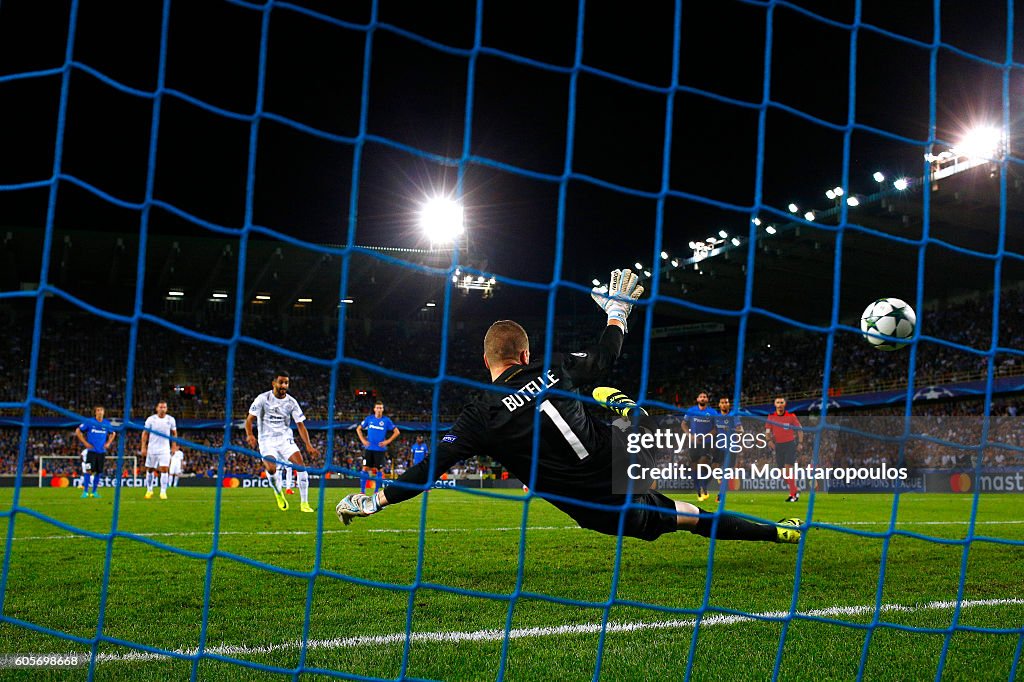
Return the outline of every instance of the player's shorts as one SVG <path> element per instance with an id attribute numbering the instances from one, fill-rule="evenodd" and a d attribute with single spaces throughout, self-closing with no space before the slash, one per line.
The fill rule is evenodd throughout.
<path id="1" fill-rule="evenodd" d="M 154 452 L 150 450 L 147 453 L 145 464 L 146 468 L 154 469 L 169 466 L 171 456 L 169 451 L 165 452 Z"/>
<path id="2" fill-rule="evenodd" d="M 169 469 L 169 473 L 173 475 L 180 475 L 182 472 L 182 460 L 180 459 L 171 458 Z"/>
<path id="3" fill-rule="evenodd" d="M 675 531 L 677 527 L 677 515 L 675 501 L 654 490 L 638 495 L 633 495 L 631 505 L 625 512 L 625 519 L 622 531 L 623 536 L 651 541 L 666 533 Z M 553 505 L 573 518 L 580 527 L 613 536 L 618 535 L 621 511 L 598 509 L 562 500 L 549 500 Z M 610 495 L 593 501 L 607 505 L 623 505 L 626 495 Z"/>
<path id="4" fill-rule="evenodd" d="M 89 451 L 87 455 L 87 463 L 92 474 L 97 475 L 102 475 L 104 472 L 104 468 L 106 453 Z"/>
<path id="5" fill-rule="evenodd" d="M 777 467 L 784 467 L 794 465 L 796 461 L 796 455 L 797 449 L 795 440 L 787 442 L 776 443 L 775 456 Z"/>
<path id="6" fill-rule="evenodd" d="M 299 451 L 293 439 L 279 439 L 281 440 L 263 441 L 259 441 L 259 452 L 264 459 L 268 459 L 283 463 L 288 463 L 292 455 Z"/>
<path id="7" fill-rule="evenodd" d="M 696 463 L 704 459 L 711 461 L 714 461 L 718 450 L 712 446 L 696 445 L 690 448 L 689 455 L 692 463 Z"/>
<path id="8" fill-rule="evenodd" d="M 379 469 L 384 467 L 387 463 L 387 451 L 365 450 L 364 453 L 364 466 Z"/>

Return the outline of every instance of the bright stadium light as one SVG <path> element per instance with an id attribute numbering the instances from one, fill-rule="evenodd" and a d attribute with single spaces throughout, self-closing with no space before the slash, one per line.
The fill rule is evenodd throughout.
<path id="1" fill-rule="evenodd" d="M 830 189 L 825 192 L 826 197 L 830 200 L 832 200 L 836 199 L 836 195 L 834 191 L 835 190 Z"/>
<path id="2" fill-rule="evenodd" d="M 647 270 L 644 270 L 643 273 L 645 277 L 651 277 L 651 272 Z"/>
<path id="3" fill-rule="evenodd" d="M 731 241 L 731 243 L 735 246 L 739 246 L 741 242 L 739 238 L 733 237 Z"/>
<path id="4" fill-rule="evenodd" d="M 596 287 L 601 285 L 601 283 L 599 279 L 595 278 L 592 281 L 592 285 Z"/>
<path id="5" fill-rule="evenodd" d="M 669 254 L 665 251 L 661 251 L 661 257 L 663 260 L 667 260 L 669 258 Z"/>
<path id="6" fill-rule="evenodd" d="M 228 294 L 223 292 L 215 292 L 212 294 L 212 298 L 217 299 L 226 299 L 228 296 Z"/>
<path id="7" fill-rule="evenodd" d="M 873 174 L 873 178 L 877 183 L 881 183 L 885 181 L 885 177 L 883 173 L 877 171 Z"/>
<path id="8" fill-rule="evenodd" d="M 724 239 L 728 238 L 728 232 L 724 230 L 720 230 L 718 234 L 723 239 Z"/>
<path id="9" fill-rule="evenodd" d="M 859 199 L 855 196 L 851 196 L 847 198 L 847 202 L 848 206 L 853 207 L 857 207 L 860 203 Z"/>
<path id="10" fill-rule="evenodd" d="M 298 304 L 299 303 L 312 303 L 313 299 L 311 298 L 306 297 L 297 299 Z"/>
<path id="11" fill-rule="evenodd" d="M 464 211 L 461 204 L 451 199 L 444 197 L 436 197 L 428 200 L 423 206 L 420 215 L 420 225 L 432 243 L 449 243 L 455 241 L 464 231 L 463 219 Z"/>
<path id="12" fill-rule="evenodd" d="M 436 303 L 432 301 L 425 303 L 425 305 L 429 308 L 436 307 Z"/>
<path id="13" fill-rule="evenodd" d="M 676 258 L 671 259 L 671 264 L 674 268 L 678 268 L 680 264 L 680 261 Z"/>
<path id="14" fill-rule="evenodd" d="M 776 234 L 777 230 L 772 225 L 768 225 L 765 230 L 767 234 L 773 235 Z"/>
<path id="15" fill-rule="evenodd" d="M 893 185 L 896 190 L 902 191 L 907 189 L 909 185 L 909 181 L 905 178 L 900 178 L 894 181 Z"/>
<path id="16" fill-rule="evenodd" d="M 255 299 L 261 301 L 267 301 L 271 299 L 272 298 L 268 295 L 264 294 L 259 294 L 255 296 Z"/>
<path id="17" fill-rule="evenodd" d="M 812 211 L 808 211 L 804 214 L 804 218 L 808 221 L 814 221 L 815 219 L 815 213 Z"/>
<path id="18" fill-rule="evenodd" d="M 634 265 L 637 270 L 642 270 L 643 268 L 642 264 L 640 262 L 636 262 Z"/>
<path id="19" fill-rule="evenodd" d="M 756 217 L 752 219 L 752 223 L 756 226 L 760 226 L 761 224 L 761 222 L 759 218 Z"/>
<path id="20" fill-rule="evenodd" d="M 844 192 L 843 188 L 838 186 L 832 189 L 833 192 L 836 197 L 840 197 L 843 196 Z"/>
<path id="21" fill-rule="evenodd" d="M 1003 138 L 1001 130 L 991 126 L 981 126 L 968 131 L 953 149 L 961 155 L 970 158 L 981 158 L 990 159 L 998 157 L 1002 148 Z"/>
<path id="22" fill-rule="evenodd" d="M 798 206 L 794 203 L 790 203 L 788 206 L 788 210 L 792 213 L 797 213 L 799 210 Z"/>
<path id="23" fill-rule="evenodd" d="M 170 296 L 184 296 L 184 292 L 180 290 L 169 290 L 167 295 Z"/>
<path id="24" fill-rule="evenodd" d="M 345 304 L 351 304 L 355 301 L 351 298 L 343 298 L 345 299 L 341 299 L 340 303 Z"/>

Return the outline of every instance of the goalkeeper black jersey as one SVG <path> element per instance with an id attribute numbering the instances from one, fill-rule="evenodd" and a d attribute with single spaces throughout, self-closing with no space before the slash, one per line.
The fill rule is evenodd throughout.
<path id="1" fill-rule="evenodd" d="M 545 368 L 543 360 L 509 368 L 492 383 L 504 389 L 484 391 L 464 408 L 450 431 L 441 438 L 435 454 L 406 471 L 397 481 L 424 485 L 427 481 L 432 467 L 435 478 L 460 461 L 475 456 L 487 456 L 499 462 L 524 483 L 530 481 L 535 449 L 534 437 L 535 427 L 539 427 L 539 438 L 536 444 L 537 465 L 534 491 L 552 493 L 578 499 L 597 499 L 611 493 L 611 433 L 608 426 L 591 416 L 584 403 L 575 398 L 581 387 L 592 385 L 601 378 L 619 356 L 623 341 L 623 331 L 618 327 L 610 324 L 604 331 L 597 345 L 577 352 L 552 354 L 550 364 Z M 390 485 L 384 493 L 391 504 L 416 496 L 421 491 Z M 548 388 L 553 392 L 538 395 Z M 572 394 L 568 397 L 553 391 Z"/>

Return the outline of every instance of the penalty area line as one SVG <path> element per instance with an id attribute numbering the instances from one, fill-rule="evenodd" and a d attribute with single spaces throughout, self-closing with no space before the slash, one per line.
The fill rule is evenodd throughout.
<path id="1" fill-rule="evenodd" d="M 489 642 L 503 641 L 506 636 L 505 630 L 487 629 L 488 630 L 412 633 L 409 637 L 413 643 L 436 643 Z M 404 644 L 407 633 L 326 639 L 312 639 L 307 642 L 307 650 L 329 650 L 361 647 Z M 582 624 L 511 629 L 508 633 L 509 639 L 520 639 L 569 635 L 588 635 L 601 633 L 600 623 Z M 230 656 L 258 655 L 300 649 L 303 644 L 299 641 L 258 645 L 225 645 L 208 647 L 203 650 L 211 654 Z M 607 633 L 628 633 L 652 630 L 686 629 L 695 627 L 696 620 L 692 619 L 652 621 L 608 622 L 606 629 Z M 760 621 L 764 619 L 785 619 L 791 615 L 786 611 L 772 611 L 748 615 L 722 614 L 712 613 L 701 618 L 700 628 Z M 874 614 L 875 605 L 837 606 L 800 612 L 796 615 L 825 618 Z M 956 601 L 933 601 L 919 605 L 882 604 L 880 613 L 912 613 L 924 611 L 954 609 Z M 133 652 L 124 654 L 102 653 L 97 656 L 97 663 L 142 662 L 165 659 L 166 655 L 149 652 Z M 1024 605 L 1023 598 L 963 600 L 960 608 L 1017 605 Z M 175 650 L 180 655 L 195 656 L 198 650 Z"/>
<path id="2" fill-rule="evenodd" d="M 426 534 L 491 532 L 520 532 L 521 526 L 503 527 L 455 528 L 426 528 Z M 227 536 L 298 536 L 317 535 L 317 531 L 219 531 L 218 535 Z M 123 531 L 134 536 L 151 538 L 166 537 L 207 537 L 215 535 L 213 531 L 168 532 L 136 533 L 129 531 Z M 55 534 L 49 535 L 13 537 L 13 541 L 39 541 L 85 539 L 95 539 L 90 536 L 78 534 Z M 379 528 L 368 528 L 361 532 L 374 533 L 419 534 L 419 527 L 395 529 Z M 528 526 L 527 531 L 576 530 L 581 530 L 579 526 Z M 326 529 L 321 534 L 344 534 L 356 532 L 350 529 Z"/>

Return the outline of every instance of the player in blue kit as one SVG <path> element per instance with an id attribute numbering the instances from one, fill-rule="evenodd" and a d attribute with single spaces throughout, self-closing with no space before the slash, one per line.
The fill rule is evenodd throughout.
<path id="1" fill-rule="evenodd" d="M 709 406 L 709 397 L 707 392 L 703 391 L 697 395 L 696 406 L 692 406 L 684 413 L 682 425 L 683 432 L 691 434 L 692 440 L 690 450 L 691 463 L 695 469 L 694 477 L 698 501 L 706 500 L 710 496 L 707 490 L 707 478 L 696 474 L 696 464 L 710 464 L 715 457 L 714 438 L 714 418 L 718 413 Z"/>
<path id="2" fill-rule="evenodd" d="M 86 458 L 89 468 L 88 474 L 83 467 L 83 484 L 84 490 L 81 497 L 86 498 L 91 497 L 98 498 L 102 496 L 96 491 L 99 478 L 104 473 L 105 456 L 107 451 L 116 439 L 116 434 L 110 421 L 105 419 L 105 408 L 98 404 L 94 409 L 94 418 L 84 422 L 77 427 L 74 435 L 87 450 Z M 90 473 L 92 477 L 92 489 L 90 492 Z"/>
<path id="3" fill-rule="evenodd" d="M 716 432 L 716 440 L 718 444 L 722 444 L 722 436 L 730 440 L 724 441 L 725 447 L 716 447 L 716 454 L 712 462 L 717 466 L 730 466 L 729 449 L 734 433 L 742 433 L 743 428 L 738 415 L 729 415 L 731 408 L 731 402 L 729 398 L 723 397 L 718 400 L 718 415 L 714 416 L 713 420 Z M 721 488 L 715 500 L 721 502 Z M 721 483 L 721 479 L 716 479 L 717 484 Z"/>
<path id="4" fill-rule="evenodd" d="M 428 456 L 429 452 L 428 446 L 424 439 L 424 436 L 421 434 L 416 436 L 416 439 L 414 443 L 411 447 L 411 451 L 413 459 L 411 464 L 414 466 L 418 464 Z"/>
<path id="5" fill-rule="evenodd" d="M 384 415 L 384 406 L 382 401 L 377 401 L 374 406 L 374 414 L 366 417 L 357 427 L 357 434 L 365 449 L 363 467 L 364 475 L 361 482 L 361 491 L 365 494 L 368 479 L 371 469 L 374 476 L 387 464 L 387 446 L 398 437 L 400 431 L 393 423 L 390 418 Z"/>

